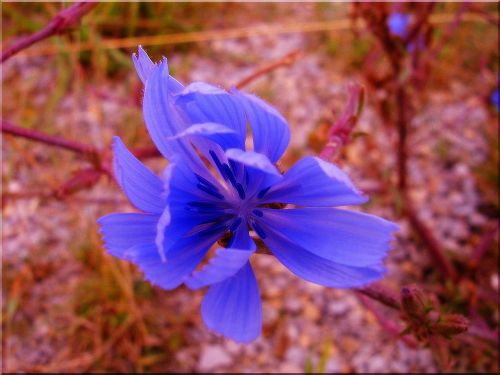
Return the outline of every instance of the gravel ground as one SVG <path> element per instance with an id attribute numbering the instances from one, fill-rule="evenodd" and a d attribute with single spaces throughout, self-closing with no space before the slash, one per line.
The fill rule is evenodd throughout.
<path id="1" fill-rule="evenodd" d="M 303 281 L 290 273 L 274 258 L 264 255 L 255 257 L 254 262 L 264 305 L 264 326 L 262 336 L 250 345 L 240 345 L 209 333 L 197 317 L 197 323 L 186 328 L 184 345 L 178 349 L 168 366 L 179 371 L 220 372 L 301 372 L 305 370 L 333 372 L 436 372 L 430 350 L 410 348 L 382 329 L 373 314 L 365 308 L 353 292 L 326 288 Z M 131 208 L 118 202 L 121 196 L 116 187 L 106 182 L 80 196 L 86 199 L 107 198 L 118 201 L 113 205 L 82 205 L 60 202 L 43 202 L 37 198 L 10 201 L 3 210 L 3 243 L 4 273 L 21 272 L 26 262 L 44 266 L 34 285 L 23 298 L 23 305 L 15 319 L 26 322 L 26 334 L 5 334 L 5 347 L 10 356 L 7 369 L 21 371 L 54 361 L 65 349 L 64 335 L 68 333 L 65 309 L 73 298 L 78 279 L 83 277 L 80 264 L 68 250 L 72 243 L 89 230 L 96 230 L 94 220 L 103 213 Z M 480 198 L 471 170 L 485 161 L 485 140 L 480 130 L 488 114 L 475 97 L 467 97 L 467 88 L 456 83 L 446 95 L 436 93 L 429 106 L 412 123 L 410 172 L 411 192 L 422 219 L 434 229 L 438 238 L 449 250 L 467 256 L 472 249 L 465 244 L 472 227 L 481 227 L 488 221 L 477 209 Z M 248 88 L 268 98 L 287 117 L 292 128 L 292 149 L 312 150 L 307 147 L 309 134 L 323 118 L 330 116 L 330 109 L 340 109 L 345 99 L 344 86 L 356 77 L 346 77 L 324 62 L 330 58 L 319 53 L 308 53 L 291 67 L 280 69 L 252 83 Z M 255 61 L 267 61 L 284 55 L 294 49 L 306 49 L 310 40 L 307 36 L 293 34 L 278 36 L 258 36 L 247 39 L 210 42 L 204 48 L 213 52 L 208 56 L 201 56 L 196 52 L 170 56 L 170 66 L 189 66 L 179 72 L 183 79 L 208 81 L 228 87 L 252 71 Z M 383 125 L 371 106 L 369 93 L 368 102 L 357 129 L 369 133 L 369 140 L 359 138 L 349 145 L 341 165 L 363 189 L 377 186 L 377 176 L 366 163 L 367 141 L 376 145 L 368 159 L 378 165 L 380 173 L 394 169 L 394 158 L 391 152 L 395 138 L 393 133 Z M 68 97 L 60 106 L 77 115 L 71 132 L 73 136 L 90 136 L 92 140 L 102 142 L 125 127 L 130 113 L 121 114 L 120 103 L 98 103 L 100 108 L 89 110 L 96 102 Z M 419 280 L 419 266 L 429 265 L 426 255 L 412 240 L 407 222 L 400 222 L 401 227 L 388 260 L 388 284 L 396 286 Z M 16 177 L 3 185 L 6 191 L 20 191 L 30 177 L 31 169 L 15 157 L 16 148 L 8 141 L 3 144 L 3 171 Z M 170 304 L 197 314 L 201 294 L 182 289 L 174 293 L 164 293 Z M 368 211 L 393 220 L 394 214 L 387 203 L 369 206 Z M 444 138 L 448 146 L 448 159 L 453 161 L 451 167 L 437 155 L 436 147 Z M 55 73 L 33 66 L 24 68 L 34 76 L 48 79 Z M 121 85 L 108 89 L 117 98 L 126 99 L 129 95 Z M 32 154 L 43 155 L 44 146 L 32 145 Z M 65 117 L 58 116 L 56 127 L 64 131 Z M 61 329 L 61 336 L 46 335 L 47 330 Z M 5 67 L 6 72 L 24 60 L 14 60 Z M 158 170 L 162 164 L 158 160 L 151 165 Z M 247 63 L 234 56 L 245 56 Z M 448 98 L 460 97 L 455 103 Z"/>

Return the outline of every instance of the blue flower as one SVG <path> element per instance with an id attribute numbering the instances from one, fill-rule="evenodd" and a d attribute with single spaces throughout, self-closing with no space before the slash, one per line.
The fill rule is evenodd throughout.
<path id="1" fill-rule="evenodd" d="M 308 281 L 330 287 L 347 288 L 365 285 L 381 278 L 385 271 L 383 264 L 395 224 L 371 215 L 344 210 L 332 207 L 364 203 L 368 200 L 354 186 L 346 174 L 334 165 L 312 156 L 305 157 L 282 175 L 275 166 L 288 145 L 290 133 L 286 120 L 272 107 L 257 97 L 234 90 L 229 91 L 197 81 L 185 87 L 169 75 L 166 59 L 155 65 L 140 47 L 138 56 L 133 57 L 137 71 L 145 86 L 143 109 L 147 129 L 156 146 L 170 162 L 160 178 L 132 155 L 117 136 L 114 140 L 114 170 L 117 182 L 140 213 L 115 213 L 100 218 L 99 222 L 106 249 L 111 255 L 136 263 L 150 282 L 168 290 L 184 284 L 193 289 L 209 287 L 201 307 L 203 320 L 210 329 L 240 342 L 250 342 L 260 334 L 262 322 L 261 300 L 255 276 L 249 260 L 257 246 L 249 231 L 254 232 L 289 270 Z M 253 136 L 253 149 L 246 146 L 247 123 Z M 213 253 L 209 251 L 222 236 L 227 242 L 226 247 L 218 247 Z"/>
<path id="2" fill-rule="evenodd" d="M 500 87 L 498 87 L 491 93 L 490 98 L 490 100 L 491 104 L 495 107 L 497 112 L 500 110 Z"/>
<path id="3" fill-rule="evenodd" d="M 389 17 L 387 21 L 387 26 L 389 27 L 389 31 L 394 35 L 403 38 L 406 36 L 410 22 L 410 15 L 403 13 L 397 12 L 393 12 Z"/>

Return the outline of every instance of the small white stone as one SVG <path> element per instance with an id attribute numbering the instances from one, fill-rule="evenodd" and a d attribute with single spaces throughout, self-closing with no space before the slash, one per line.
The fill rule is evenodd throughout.
<path id="1" fill-rule="evenodd" d="M 498 274 L 492 274 L 490 280 L 491 287 L 495 290 L 498 291 L 499 285 L 499 279 Z"/>
<path id="2" fill-rule="evenodd" d="M 297 313 L 301 311 L 303 306 L 302 305 L 301 301 L 299 300 L 295 297 L 291 298 L 287 298 L 285 301 L 284 305 L 286 310 L 293 313 Z"/>
<path id="3" fill-rule="evenodd" d="M 211 345 L 203 348 L 199 361 L 198 366 L 198 371 L 203 372 L 207 372 L 213 370 L 217 368 L 228 366 L 232 363 L 232 359 L 227 352 L 222 346 L 218 345 Z"/>
<path id="4" fill-rule="evenodd" d="M 288 363 L 283 363 L 280 367 L 280 373 L 303 373 L 304 371 L 303 369 L 294 364 Z"/>
<path id="5" fill-rule="evenodd" d="M 340 362 L 335 358 L 330 358 L 327 362 L 325 367 L 325 371 L 328 373 L 338 373 L 342 371 L 342 367 Z"/>
<path id="6" fill-rule="evenodd" d="M 305 352 L 303 348 L 297 346 L 293 346 L 288 349 L 285 355 L 285 359 L 287 363 L 294 364 L 298 366 L 304 366 L 306 358 Z"/>

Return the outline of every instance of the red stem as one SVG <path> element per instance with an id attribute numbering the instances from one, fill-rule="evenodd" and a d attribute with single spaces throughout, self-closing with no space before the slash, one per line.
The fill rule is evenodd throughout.
<path id="1" fill-rule="evenodd" d="M 492 245 L 498 230 L 498 222 L 494 223 L 490 223 L 487 227 L 483 236 L 479 244 L 475 249 L 469 262 L 469 268 L 474 269 L 478 266 L 482 258 L 486 252 Z"/>
<path id="2" fill-rule="evenodd" d="M 399 301 L 399 298 L 394 295 L 390 290 L 384 287 L 379 284 L 372 284 L 372 285 L 362 288 L 355 289 L 358 293 L 366 296 L 378 301 L 388 307 L 398 310 L 402 307 Z"/>
<path id="3" fill-rule="evenodd" d="M 1 131 L 4 133 L 32 140 L 41 143 L 60 148 L 87 156 L 90 159 L 100 159 L 102 155 L 100 153 L 97 149 L 90 145 L 68 140 L 62 137 L 50 135 L 39 131 L 20 127 L 2 119 L 1 124 Z M 141 147 L 131 149 L 131 151 L 138 159 L 146 159 L 156 157 L 161 155 L 155 147 Z"/>
<path id="4" fill-rule="evenodd" d="M 419 218 L 416 212 L 407 197 L 406 199 L 406 213 L 411 224 L 414 229 L 420 236 L 425 243 L 436 263 L 446 277 L 454 281 L 458 281 L 458 275 L 448 258 L 444 254 L 436 238 L 430 230 Z"/>
<path id="5" fill-rule="evenodd" d="M 275 61 L 273 61 L 257 69 L 249 75 L 238 82 L 233 86 L 240 89 L 246 86 L 253 81 L 261 76 L 266 74 L 280 67 L 288 66 L 292 64 L 299 58 L 301 54 L 301 50 L 296 50 L 289 53 Z"/>
<path id="6" fill-rule="evenodd" d="M 96 155 L 97 153 L 96 149 L 89 145 L 73 141 L 71 141 L 61 137 L 49 135 L 40 131 L 19 127 L 9 122 L 2 119 L 1 124 L 1 129 L 2 133 L 10 134 L 16 136 L 28 139 L 71 151 L 79 154 Z"/>
<path id="7" fill-rule="evenodd" d="M 0 61 L 2 63 L 22 50 L 42 40 L 54 35 L 68 30 L 78 22 L 81 18 L 84 15 L 99 3 L 93 2 L 79 2 L 61 11 L 51 20 L 49 24 L 42 29 L 28 36 L 19 39 L 10 46 L 1 52 Z"/>
<path id="8" fill-rule="evenodd" d="M 405 335 L 401 335 L 403 328 L 399 327 L 394 321 L 390 320 L 374 305 L 372 301 L 368 299 L 365 295 L 358 295 L 359 299 L 363 306 L 373 314 L 378 321 L 381 327 L 388 332 L 388 333 L 396 338 L 401 338 L 409 348 L 418 348 L 418 342 L 411 336 Z"/>
<path id="9" fill-rule="evenodd" d="M 406 108 L 407 104 L 406 99 L 406 90 L 400 84 L 396 91 L 397 115 L 398 143 L 397 155 L 398 177 L 398 184 L 399 190 L 404 196 L 407 188 L 407 124 Z"/>

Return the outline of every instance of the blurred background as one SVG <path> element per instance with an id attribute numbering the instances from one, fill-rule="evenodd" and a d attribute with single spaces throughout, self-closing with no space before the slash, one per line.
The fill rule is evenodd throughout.
<path id="1" fill-rule="evenodd" d="M 131 55 L 140 43 L 155 61 L 166 55 L 172 75 L 184 83 L 200 80 L 228 88 L 238 83 L 272 103 L 289 121 L 293 138 L 282 163 L 285 170 L 301 156 L 318 153 L 327 142 L 329 129 L 348 102 L 347 84 L 357 82 L 365 88 L 364 109 L 350 140 L 335 160 L 372 199 L 360 209 L 397 222 L 401 227 L 387 261 L 389 271 L 382 284 L 397 292 L 403 285 L 416 284 L 444 311 L 462 314 L 470 320 L 473 330 L 439 344 L 400 334 L 408 324 L 400 314 L 354 292 L 320 287 L 295 277 L 270 255 L 258 255 L 253 260 L 263 300 L 264 316 L 262 336 L 247 346 L 214 335 L 203 326 L 199 311 L 203 292 L 179 288 L 168 293 L 147 283 L 135 267 L 105 254 L 95 220 L 106 213 L 133 211 L 114 181 L 86 156 L 3 132 L 2 150 L 2 370 L 10 372 L 212 372 L 433 372 L 445 369 L 460 372 L 498 372 L 498 3 L 482 4 L 441 3 L 433 4 L 263 3 L 103 3 L 90 10 L 68 31 L 40 41 L 2 63 L 2 119 L 16 126 L 88 144 L 100 150 L 103 161 L 109 160 L 111 136 L 119 135 L 128 146 L 147 150 L 152 147 L 141 116 L 142 85 L 134 70 Z M 24 36 L 44 28 L 67 3 L 2 3 L 2 42 L 4 50 Z M 165 160 L 146 153 L 145 162 L 158 173 L 165 167 Z M 433 245 L 441 249 L 453 272 L 435 261 Z M 401 151 L 404 150 L 405 181 L 401 182 Z"/>

